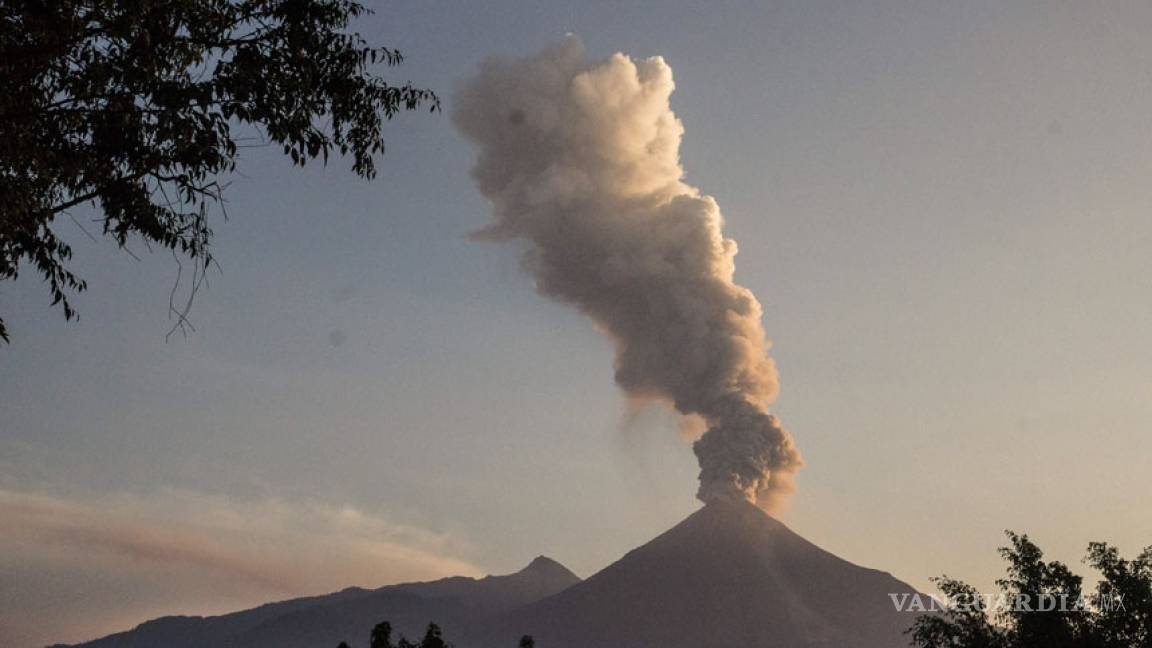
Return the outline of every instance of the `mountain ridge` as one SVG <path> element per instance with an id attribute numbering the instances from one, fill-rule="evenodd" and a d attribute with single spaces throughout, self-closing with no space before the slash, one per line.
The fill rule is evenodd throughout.
<path id="1" fill-rule="evenodd" d="M 356 646 L 361 644 L 374 624 L 387 618 L 400 631 L 413 635 L 422 633 L 424 625 L 434 620 L 449 632 L 463 623 L 477 623 L 475 618 L 498 613 L 557 592 L 579 581 L 578 577 L 560 563 L 544 556 L 538 556 L 516 573 L 481 577 L 452 576 L 430 581 L 400 583 L 373 589 L 350 587 L 333 593 L 278 601 L 235 612 L 208 616 L 170 615 L 143 622 L 132 629 L 78 644 L 56 644 L 48 648 L 242 648 L 271 642 L 279 648 L 294 646 L 327 646 L 329 633 Z"/>
<path id="2" fill-rule="evenodd" d="M 433 620 L 460 648 L 510 648 L 525 634 L 532 634 L 541 648 L 769 648 L 893 648 L 910 643 L 902 632 L 914 622 L 915 615 L 897 611 L 889 594 L 915 594 L 915 589 L 886 572 L 855 565 L 811 543 L 753 505 L 740 501 L 715 501 L 583 581 L 551 558 L 540 556 L 516 573 L 478 578 L 456 577 L 370 589 L 350 588 L 329 595 L 284 601 L 216 617 L 165 617 L 141 624 L 137 628 L 69 648 L 325 648 L 347 640 L 353 648 L 364 646 L 372 626 L 387 619 L 399 633 L 416 637 Z"/>

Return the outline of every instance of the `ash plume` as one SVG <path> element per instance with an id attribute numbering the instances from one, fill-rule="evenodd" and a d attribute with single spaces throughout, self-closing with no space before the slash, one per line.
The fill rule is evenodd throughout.
<path id="1" fill-rule="evenodd" d="M 778 392 L 777 374 L 761 322 L 762 308 L 752 292 L 733 282 L 735 242 L 723 236 L 721 215 L 714 199 L 683 182 L 678 150 L 684 128 L 668 105 L 674 86 L 671 70 L 660 56 L 636 61 L 620 53 L 601 61 L 587 61 L 580 40 L 571 37 L 526 59 L 490 59 L 457 92 L 453 121 L 478 147 L 478 159 L 471 173 L 481 192 L 494 205 L 494 222 L 475 236 L 495 240 L 522 239 L 530 243 L 522 263 L 543 295 L 577 306 L 615 343 L 615 382 L 632 398 L 667 402 L 683 415 L 701 417 L 709 427 L 693 446 L 701 467 L 698 497 L 705 502 L 720 498 L 742 498 L 771 509 L 791 490 L 791 476 L 803 464 L 790 436 L 767 408 Z"/>

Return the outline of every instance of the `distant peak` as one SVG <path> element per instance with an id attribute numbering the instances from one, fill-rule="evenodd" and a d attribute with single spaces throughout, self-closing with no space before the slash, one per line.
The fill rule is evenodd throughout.
<path id="1" fill-rule="evenodd" d="M 544 555 L 540 555 L 533 559 L 522 571 L 535 571 L 548 569 L 549 570 L 557 568 L 565 569 L 562 564 Z"/>
<path id="2" fill-rule="evenodd" d="M 525 567 L 516 574 L 521 575 L 553 578 L 560 577 L 565 579 L 580 580 L 573 572 L 560 563 L 546 556 L 540 555 L 535 558 Z"/>

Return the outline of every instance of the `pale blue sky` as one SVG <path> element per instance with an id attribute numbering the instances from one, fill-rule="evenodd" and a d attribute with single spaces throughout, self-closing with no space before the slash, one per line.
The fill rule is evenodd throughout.
<path id="1" fill-rule="evenodd" d="M 778 412 L 807 458 L 787 523 L 826 549 L 922 586 L 942 571 L 988 588 L 1001 569 L 994 552 L 1006 527 L 1026 532 L 1075 568 L 1089 539 L 1115 540 L 1129 554 L 1152 541 L 1148 496 L 1152 486 L 1152 181 L 1152 7 L 1143 2 L 971 2 L 484 3 L 397 2 L 358 25 L 368 37 L 399 47 L 409 59 L 395 74 L 435 88 L 450 102 L 452 85 L 490 54 L 522 55 L 574 31 L 594 54 L 664 55 L 675 72 L 674 109 L 686 125 L 683 159 L 688 181 L 717 198 L 739 250 L 736 279 L 758 294 L 782 377 Z M 167 298 L 176 267 L 164 253 L 134 260 L 60 222 L 91 290 L 75 298 L 83 319 L 66 324 L 32 273 L 0 290 L 14 343 L 0 353 L 0 489 L 79 501 L 125 493 L 162 500 L 168 492 L 194 493 L 230 501 L 323 502 L 449 536 L 461 544 L 455 554 L 483 571 L 508 571 L 544 552 L 586 576 L 694 510 L 695 460 L 670 419 L 655 414 L 624 431 L 622 399 L 612 383 L 611 348 L 579 314 L 538 297 L 517 267 L 516 247 L 467 241 L 466 234 L 488 221 L 488 208 L 467 177 L 473 153 L 443 114 L 398 118 L 376 181 L 357 180 L 342 163 L 296 171 L 272 149 L 247 149 L 228 195 L 231 221 L 218 224 L 216 252 L 223 269 L 196 300 L 194 334 L 165 343 Z M 86 590 L 116 597 L 122 584 L 94 578 Z M 212 609 L 212 602 L 184 597 L 165 610 Z"/>

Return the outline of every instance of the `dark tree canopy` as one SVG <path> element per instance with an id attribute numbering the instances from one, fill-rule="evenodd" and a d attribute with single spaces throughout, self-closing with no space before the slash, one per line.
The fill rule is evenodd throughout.
<path id="1" fill-rule="evenodd" d="M 45 278 L 53 299 L 70 319 L 77 315 L 67 295 L 86 286 L 67 266 L 72 251 L 56 230 L 57 217 L 78 205 L 95 204 L 101 215 L 97 227 L 122 247 L 134 236 L 194 260 L 202 270 L 212 262 L 208 208 L 221 200 L 222 177 L 234 168 L 239 150 L 236 126 L 250 126 L 299 165 L 337 153 L 351 157 L 353 172 L 368 179 L 375 175 L 373 156 L 384 151 L 383 124 L 398 112 L 425 106 L 437 111 L 440 102 L 432 91 L 407 84 L 394 86 L 379 76 L 380 69 L 402 63 L 399 51 L 370 45 L 357 34 L 346 31 L 350 21 L 368 10 L 354 0 L 6 0 L 0 4 L 0 268 L 0 279 L 12 279 L 27 265 Z M 8 339 L 2 318 L 0 337 Z"/>
<path id="2" fill-rule="evenodd" d="M 392 628 L 389 622 L 385 621 L 376 625 L 371 632 L 369 648 L 394 648 L 391 639 Z"/>
<path id="3" fill-rule="evenodd" d="M 1058 561 L 1044 562 L 1041 549 L 1026 536 L 1008 532 L 1010 545 L 1001 549 L 1001 555 L 1008 562 L 1007 577 L 996 581 L 1000 588 L 998 609 L 969 603 L 983 600 L 974 588 L 960 581 L 944 577 L 935 581 L 949 602 L 957 603 L 941 614 L 920 616 L 909 633 L 916 648 L 1152 648 L 1152 547 L 1147 548 L 1134 560 L 1123 560 L 1116 548 L 1102 543 L 1090 543 L 1086 562 L 1103 576 L 1094 593 L 1085 595 L 1082 590 L 1082 579 Z"/>
<path id="4" fill-rule="evenodd" d="M 440 627 L 434 623 L 429 623 L 423 638 L 419 643 L 410 641 L 401 635 L 397 644 L 392 644 L 392 627 L 389 622 L 383 621 L 375 626 L 371 631 L 369 644 L 370 648 L 453 648 L 453 644 L 444 640 Z M 519 648 L 534 648 L 535 643 L 532 637 L 528 635 L 523 635 L 519 642 Z M 341 642 L 336 648 L 348 648 L 347 642 Z"/>
<path id="5" fill-rule="evenodd" d="M 430 623 L 426 631 L 425 635 L 418 648 L 452 648 L 450 644 L 446 643 L 442 636 L 441 630 L 436 624 Z M 401 645 L 403 646 L 405 640 L 401 639 Z M 416 648 L 414 644 L 411 648 Z"/>
<path id="6" fill-rule="evenodd" d="M 392 629 L 390 622 L 384 621 L 375 626 L 371 631 L 369 644 L 370 648 L 453 648 L 452 644 L 445 642 L 440 628 L 434 623 L 429 623 L 423 640 L 418 643 L 412 642 L 401 635 L 397 644 L 393 644 L 391 639 Z M 341 642 L 337 648 L 347 648 L 347 642 Z"/>

